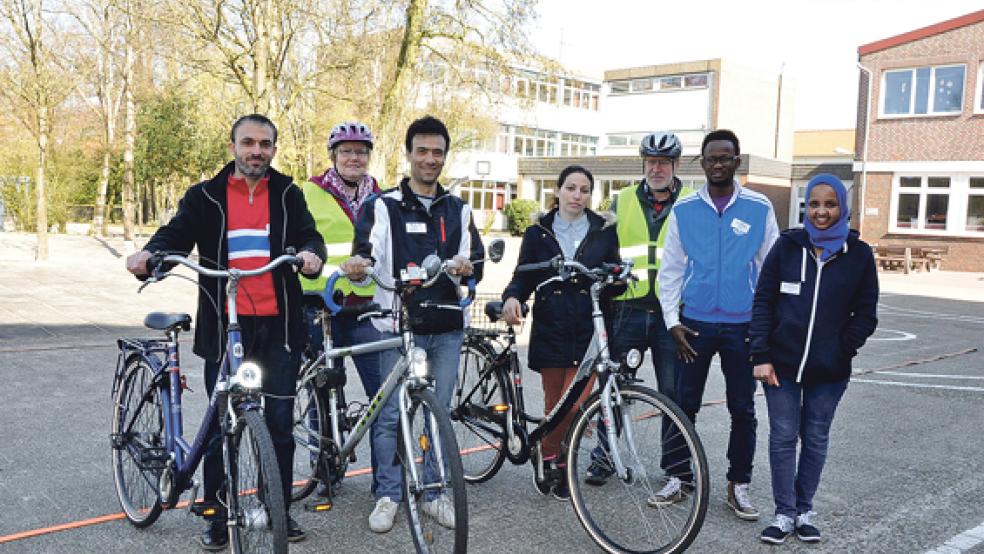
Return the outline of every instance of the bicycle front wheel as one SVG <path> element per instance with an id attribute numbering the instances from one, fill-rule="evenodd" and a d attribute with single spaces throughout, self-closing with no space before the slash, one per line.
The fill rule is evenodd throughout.
<path id="1" fill-rule="evenodd" d="M 418 553 L 438 553 L 442 552 L 465 553 L 467 549 L 468 521 L 466 494 L 459 451 L 447 413 L 431 390 L 421 389 L 411 391 L 406 417 L 410 436 L 403 436 L 402 425 L 400 441 L 404 500 L 410 531 Z"/>
<path id="2" fill-rule="evenodd" d="M 495 418 L 501 421 L 506 417 L 504 413 L 495 413 L 492 406 L 505 405 L 506 378 L 492 367 L 493 355 L 485 347 L 466 344 L 462 350 L 457 382 L 452 400 L 450 418 L 461 453 L 465 481 L 472 483 L 485 482 L 497 473 L 504 461 L 504 427 Z"/>
<path id="3" fill-rule="evenodd" d="M 321 391 L 314 386 L 313 378 L 298 382 L 294 403 L 293 422 L 293 436 L 295 443 L 293 466 L 293 478 L 290 501 L 295 502 L 302 500 L 313 492 L 321 479 L 326 479 L 325 456 L 326 439 L 330 434 L 327 401 Z"/>
<path id="4" fill-rule="evenodd" d="M 269 553 L 286 554 L 288 550 L 287 535 L 287 515 L 280 475 L 272 440 L 262 414 L 257 410 L 247 410 L 240 415 L 236 429 L 228 440 L 228 449 L 230 473 L 227 477 L 228 489 L 227 504 L 235 524 L 230 526 L 230 540 L 234 553 Z"/>
<path id="5" fill-rule="evenodd" d="M 146 527 L 154 523 L 161 513 L 162 507 L 158 484 L 168 458 L 165 446 L 164 424 L 160 385 L 154 383 L 155 373 L 145 360 L 135 357 L 129 360 L 115 397 L 111 432 L 112 448 L 112 465 L 116 492 L 122 509 L 130 523 L 139 528 Z"/>
<path id="6" fill-rule="evenodd" d="M 703 448 L 692 424 L 675 403 L 656 391 L 640 386 L 625 386 L 613 400 L 612 426 L 615 434 L 614 443 L 601 436 L 604 427 L 598 426 L 602 410 L 601 393 L 594 393 L 571 428 L 568 440 L 568 475 L 573 505 L 581 524 L 596 543 L 609 553 L 675 553 L 684 551 L 698 534 L 706 514 L 708 489 L 707 464 Z M 628 472 L 625 476 L 612 475 L 603 486 L 591 486 L 584 481 L 589 466 L 594 463 L 613 469 L 616 453 Z M 672 476 L 684 482 L 676 494 L 668 495 L 662 490 Z"/>

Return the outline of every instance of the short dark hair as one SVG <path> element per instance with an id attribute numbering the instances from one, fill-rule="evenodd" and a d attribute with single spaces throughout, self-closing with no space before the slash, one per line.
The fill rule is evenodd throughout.
<path id="1" fill-rule="evenodd" d="M 405 142 L 406 152 L 411 152 L 412 148 L 412 141 L 413 137 L 419 134 L 432 135 L 440 135 L 446 140 L 445 153 L 450 150 L 451 143 L 449 133 L 444 123 L 440 120 L 432 116 L 427 115 L 412 122 L 408 128 L 406 134 Z"/>
<path id="2" fill-rule="evenodd" d="M 590 171 L 582 166 L 578 165 L 570 165 L 562 170 L 558 178 L 556 186 L 557 189 L 561 188 L 567 177 L 574 173 L 580 173 L 586 176 L 590 183 L 592 190 L 594 185 L 594 177 Z"/>
<path id="3" fill-rule="evenodd" d="M 734 132 L 728 129 L 718 129 L 709 133 L 704 137 L 701 148 L 701 155 L 703 155 L 707 144 L 713 141 L 724 140 L 732 143 L 735 151 L 735 155 L 740 155 L 740 145 L 738 137 L 736 136 Z"/>
<path id="4" fill-rule="evenodd" d="M 264 115 L 254 113 L 240 117 L 236 120 L 231 129 L 230 136 L 230 142 L 235 143 L 235 137 L 237 129 L 245 122 L 249 122 L 269 126 L 273 131 L 273 143 L 276 144 L 278 136 L 278 130 L 274 123 Z"/>

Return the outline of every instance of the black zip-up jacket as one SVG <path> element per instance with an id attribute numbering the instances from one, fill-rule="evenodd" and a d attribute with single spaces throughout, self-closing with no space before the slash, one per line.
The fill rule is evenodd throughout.
<path id="1" fill-rule="evenodd" d="M 876 268 L 871 248 L 852 229 L 842 250 L 821 265 L 804 229 L 792 229 L 783 232 L 766 258 L 758 278 L 749 333 L 753 364 L 771 363 L 779 376 L 805 383 L 836 382 L 851 376 L 851 361 L 877 326 L 876 310 L 879 290 Z"/>
<path id="2" fill-rule="evenodd" d="M 457 196 L 449 194 L 441 185 L 437 184 L 435 197 L 429 209 L 422 204 L 410 187 L 408 178 L 404 178 L 399 186 L 367 201 L 360 213 L 355 232 L 353 254 L 374 260 L 378 277 L 385 283 L 391 283 L 411 262 L 419 267 L 428 255 L 434 254 L 445 261 L 459 254 L 475 262 L 484 259 L 485 249 L 474 223 L 470 206 Z M 434 334 L 463 329 L 463 314 L 457 306 L 460 298 L 459 285 L 443 273 L 431 288 L 418 288 L 408 302 L 411 329 L 417 334 Z M 395 306 L 393 293 L 377 286 L 374 299 L 383 309 Z M 397 331 L 390 322 L 377 319 L 374 323 L 378 329 L 393 332 Z M 477 283 L 482 277 L 484 263 L 475 263 L 473 275 Z"/>
<path id="3" fill-rule="evenodd" d="M 512 280 L 502 294 L 503 301 L 512 297 L 523 303 L 536 291 L 532 312 L 532 325 L 528 356 L 529 367 L 536 371 L 545 368 L 566 368 L 579 366 L 594 331 L 591 315 L 590 287 L 591 281 L 582 277 L 575 277 L 568 281 L 551 283 L 536 290 L 537 286 L 557 274 L 550 270 L 532 272 L 514 273 Z M 574 259 L 589 268 L 597 267 L 604 263 L 616 263 L 620 262 L 618 241 L 614 223 L 587 209 L 589 230 L 574 254 Z M 537 223 L 527 228 L 522 239 L 517 265 L 548 261 L 563 252 L 551 229 L 557 213 L 555 209 L 539 218 Z M 610 321 L 611 298 L 625 291 L 624 285 L 610 287 L 603 292 L 602 309 L 606 316 L 606 321 Z"/>
<path id="4" fill-rule="evenodd" d="M 224 270 L 228 264 L 227 235 L 227 182 L 234 169 L 234 162 L 230 162 L 213 178 L 190 187 L 180 202 L 175 216 L 152 236 L 143 249 L 152 252 L 163 251 L 187 255 L 196 246 L 202 267 Z M 270 260 L 283 254 L 288 246 L 299 252 L 303 250 L 312 251 L 324 261 L 326 254 L 324 242 L 308 209 L 300 188 L 294 184 L 291 178 L 272 169 L 268 170 L 270 210 Z M 220 361 L 224 351 L 225 329 L 227 322 L 225 280 L 198 275 L 200 287 L 195 332 L 194 353 L 208 360 Z M 283 265 L 272 273 L 278 308 L 278 320 L 283 322 L 288 348 L 303 348 L 308 337 L 302 314 L 302 293 L 298 279 L 291 266 Z M 222 314 L 222 326 L 219 325 L 218 315 L 208 295 L 213 298 Z"/>

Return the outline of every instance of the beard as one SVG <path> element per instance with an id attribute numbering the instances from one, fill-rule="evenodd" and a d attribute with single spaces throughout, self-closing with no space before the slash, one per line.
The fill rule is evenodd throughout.
<path id="1" fill-rule="evenodd" d="M 269 162 L 263 162 L 261 159 L 261 165 L 255 167 L 250 165 L 247 160 L 237 157 L 235 160 L 236 168 L 244 177 L 253 178 L 260 178 L 265 175 L 270 166 Z"/>

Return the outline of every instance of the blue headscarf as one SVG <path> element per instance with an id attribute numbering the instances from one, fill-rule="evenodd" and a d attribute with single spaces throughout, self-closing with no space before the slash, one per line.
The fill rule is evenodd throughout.
<path id="1" fill-rule="evenodd" d="M 807 210 L 812 189 L 818 185 L 825 184 L 831 187 L 835 192 L 840 209 L 840 217 L 834 224 L 823 230 L 817 229 L 812 223 L 808 217 L 804 217 L 804 226 L 810 238 L 811 243 L 815 246 L 823 249 L 820 257 L 820 261 L 825 261 L 842 249 L 849 232 L 848 220 L 849 212 L 847 201 L 847 190 L 843 183 L 836 176 L 824 173 L 813 177 L 809 182 L 806 189 L 806 196 Z"/>

